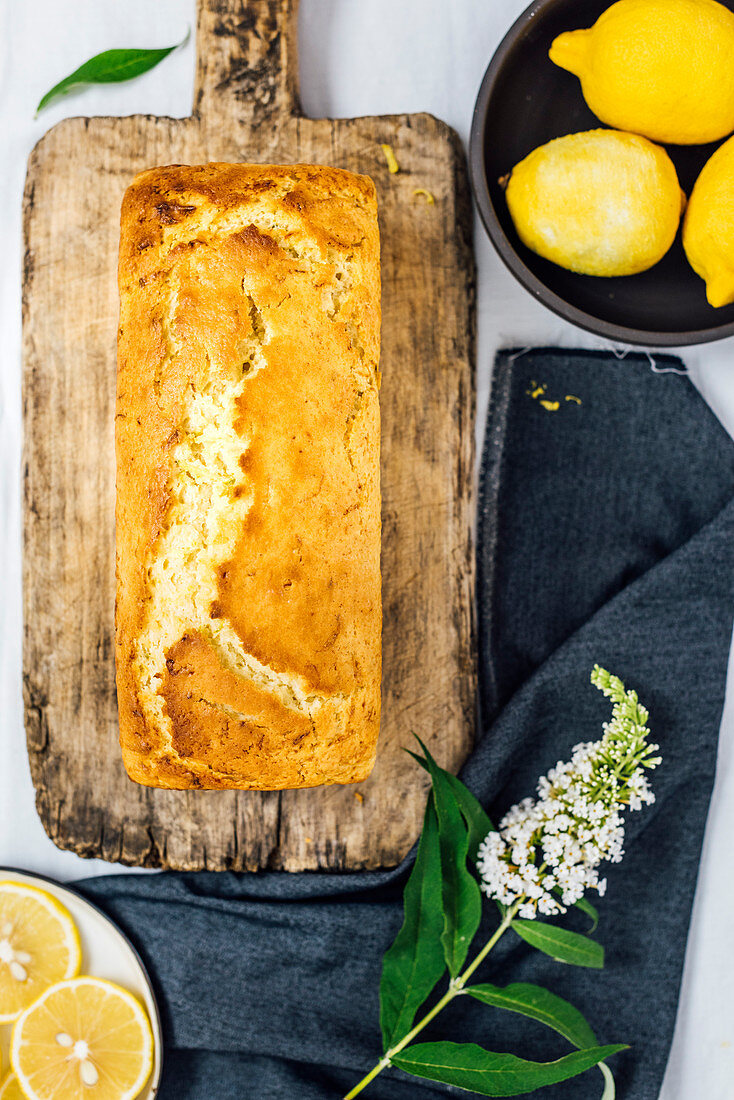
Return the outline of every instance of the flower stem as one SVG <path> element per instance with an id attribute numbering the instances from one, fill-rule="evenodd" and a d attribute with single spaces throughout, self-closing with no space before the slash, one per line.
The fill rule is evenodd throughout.
<path id="1" fill-rule="evenodd" d="M 351 1100 L 360 1094 L 369 1083 L 390 1064 L 392 1057 L 401 1051 L 457 996 L 463 993 L 465 984 L 511 924 L 522 898 L 506 911 L 502 921 L 486 944 L 462 974 L 451 980 L 447 991 L 436 1004 L 397 1044 L 387 1051 L 377 1064 L 345 1096 L 342 1100 Z"/>
<path id="2" fill-rule="evenodd" d="M 462 992 L 466 983 L 490 951 L 495 945 L 510 925 L 519 908 L 523 898 L 520 898 L 506 912 L 500 925 L 484 947 L 478 954 L 455 983 L 459 987 L 458 992 Z"/>

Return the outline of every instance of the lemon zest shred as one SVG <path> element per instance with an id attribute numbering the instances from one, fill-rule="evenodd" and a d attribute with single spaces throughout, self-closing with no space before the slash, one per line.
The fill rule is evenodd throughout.
<path id="1" fill-rule="evenodd" d="M 557 411 L 560 407 L 560 402 L 556 400 L 557 401 L 547 400 L 542 400 L 539 402 L 542 407 L 548 411 Z"/>
<path id="2" fill-rule="evenodd" d="M 574 395 L 568 394 L 564 397 L 566 402 L 574 402 L 578 405 L 581 405 L 582 403 L 581 399 Z"/>
<path id="3" fill-rule="evenodd" d="M 415 197 L 420 196 L 424 196 L 426 200 L 429 205 L 435 205 L 435 198 L 433 194 L 428 190 L 424 188 L 420 187 L 421 188 L 415 188 L 411 194 Z"/>
<path id="4" fill-rule="evenodd" d="M 385 156 L 386 161 L 389 173 L 394 174 L 398 173 L 400 169 L 399 165 L 392 147 L 390 144 L 382 143 L 381 147 Z"/>

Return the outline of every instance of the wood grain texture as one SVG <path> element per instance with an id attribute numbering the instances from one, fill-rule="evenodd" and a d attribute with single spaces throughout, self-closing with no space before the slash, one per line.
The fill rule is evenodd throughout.
<path id="1" fill-rule="evenodd" d="M 404 751 L 416 731 L 427 741 L 442 764 L 457 770 L 473 743 L 476 698 L 473 607 L 474 292 L 470 209 L 463 154 L 454 132 L 427 114 L 329 121 L 302 118 L 297 107 L 295 3 L 278 0 L 202 0 L 199 11 L 197 87 L 193 117 L 177 120 L 144 116 L 66 120 L 47 134 L 30 155 L 25 195 L 24 370 L 24 692 L 27 740 L 39 814 L 54 843 L 84 856 L 179 869 L 372 868 L 397 864 L 417 837 L 425 796 L 425 777 Z M 377 763 L 371 778 L 359 785 L 277 793 L 170 791 L 141 788 L 126 778 L 119 753 L 114 674 L 114 416 L 117 313 L 116 266 L 121 196 L 135 172 L 154 165 L 216 161 L 330 164 L 370 175 L 377 186 L 382 239 L 383 595 L 383 723 Z M 390 176 L 380 146 L 392 144 L 402 170 Z M 435 195 L 435 205 L 412 193 L 420 186 Z"/>

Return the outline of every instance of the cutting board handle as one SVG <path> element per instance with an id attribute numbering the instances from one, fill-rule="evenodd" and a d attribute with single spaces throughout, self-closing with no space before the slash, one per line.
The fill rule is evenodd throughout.
<path id="1" fill-rule="evenodd" d="M 197 65 L 194 100 L 194 115 L 206 122 L 207 117 L 221 121 L 223 116 L 248 122 L 253 128 L 273 122 L 276 117 L 301 113 L 298 101 L 297 22 L 298 0 L 198 0 L 197 39 Z"/>

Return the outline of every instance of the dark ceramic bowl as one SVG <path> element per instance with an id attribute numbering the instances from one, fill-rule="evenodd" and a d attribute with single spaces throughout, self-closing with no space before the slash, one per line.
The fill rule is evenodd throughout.
<path id="1" fill-rule="evenodd" d="M 636 345 L 675 346 L 701 343 L 734 335 L 734 304 L 717 310 L 708 305 L 703 281 L 693 272 L 686 259 L 679 235 L 666 256 L 656 266 L 636 276 L 607 278 L 578 275 L 548 262 L 527 249 L 516 235 L 498 179 L 535 148 L 556 137 L 602 126 L 585 103 L 578 78 L 553 64 L 547 56 L 553 37 L 564 31 L 591 26 L 612 0 L 536 0 L 514 23 L 494 55 L 482 81 L 473 116 L 470 144 L 470 167 L 474 194 L 487 232 L 506 265 L 532 295 L 566 320 L 604 337 Z M 701 169 L 719 143 L 703 146 L 666 146 L 687 196 Z M 724 1 L 734 11 L 734 0 Z"/>

